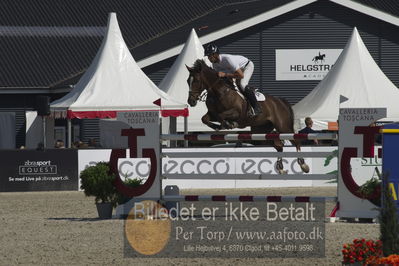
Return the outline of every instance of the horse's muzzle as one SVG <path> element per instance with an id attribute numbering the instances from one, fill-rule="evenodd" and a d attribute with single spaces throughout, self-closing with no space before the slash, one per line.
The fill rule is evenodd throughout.
<path id="1" fill-rule="evenodd" d="M 190 106 L 192 107 L 196 106 L 197 102 L 195 99 L 191 98 L 190 97 L 187 101 Z"/>

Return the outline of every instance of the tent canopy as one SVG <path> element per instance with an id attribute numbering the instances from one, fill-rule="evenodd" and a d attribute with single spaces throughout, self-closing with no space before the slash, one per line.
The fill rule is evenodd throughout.
<path id="1" fill-rule="evenodd" d="M 171 99 L 167 94 L 162 91 L 150 80 L 140 68 L 132 56 L 123 39 L 117 20 L 115 13 L 110 13 L 108 21 L 108 25 L 106 34 L 101 46 L 96 56 L 90 66 L 70 93 L 58 100 L 52 102 L 50 106 L 54 117 L 83 118 L 115 118 L 118 111 L 159 110 L 160 107 L 154 104 L 154 101 L 161 99 L 161 112 L 162 116 L 187 116 L 188 112 L 187 105 Z"/>
<path id="2" fill-rule="evenodd" d="M 168 72 L 159 85 L 159 88 L 168 94 L 173 99 L 180 102 L 187 102 L 189 89 L 188 86 L 187 81 L 189 73 L 187 70 L 186 66 L 192 66 L 197 59 L 205 59 L 207 63 L 210 63 L 207 58 L 204 58 L 204 49 L 194 29 L 193 28 L 181 52 Z M 207 112 L 207 108 L 204 102 L 198 102 L 195 107 L 189 107 L 189 115 L 187 120 L 188 131 L 208 131 L 211 129 L 202 123 L 201 119 Z M 178 120 L 177 123 L 177 131 L 184 131 L 184 121 Z M 168 123 L 163 123 L 163 126 L 167 126 Z"/>
<path id="3" fill-rule="evenodd" d="M 173 99 L 180 102 L 187 102 L 189 89 L 187 82 L 189 74 L 185 65 L 192 66 L 197 59 L 203 59 L 210 67 L 211 65 L 207 57 L 204 57 L 204 49 L 194 29 L 193 28 L 181 52 L 170 69 L 169 71 L 159 85 L 159 88 L 164 91 Z M 189 107 L 189 114 L 187 121 L 187 128 L 189 132 L 197 132 L 212 131 L 214 130 L 202 123 L 201 119 L 208 111 L 205 102 L 198 101 L 196 106 L 192 107 Z M 180 120 L 176 120 L 177 131 L 184 132 L 184 121 Z M 164 130 L 168 126 L 168 122 L 163 122 Z M 243 129 L 234 129 L 235 131 L 248 130 L 248 128 Z"/>
<path id="4" fill-rule="evenodd" d="M 304 117 L 311 117 L 314 123 L 313 128 L 318 130 L 323 129 L 327 129 L 328 122 L 336 122 L 338 118 L 339 108 L 387 108 L 387 120 L 394 121 L 399 121 L 399 90 L 385 75 L 377 65 L 364 44 L 356 28 L 354 28 L 351 36 L 344 49 L 332 68 L 321 82 L 304 98 L 293 107 L 296 119 L 296 127 L 304 127 Z M 340 104 L 340 97 L 341 95 L 349 99 Z"/>

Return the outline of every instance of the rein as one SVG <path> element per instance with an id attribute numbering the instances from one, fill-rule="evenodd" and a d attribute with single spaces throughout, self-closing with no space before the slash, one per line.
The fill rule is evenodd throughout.
<path id="1" fill-rule="evenodd" d="M 207 97 L 208 92 L 207 92 L 206 88 L 203 93 L 202 93 L 197 97 L 197 101 L 205 102 Z"/>
<path id="2" fill-rule="evenodd" d="M 203 92 L 198 95 L 196 99 L 198 101 L 205 102 L 207 97 L 208 91 L 207 89 L 204 89 Z M 218 77 L 214 83 L 213 82 L 209 88 L 213 88 L 213 87 L 216 83 L 220 81 L 221 78 Z M 203 87 L 204 82 L 201 78 L 201 87 Z"/>
<path id="3" fill-rule="evenodd" d="M 218 77 L 217 77 L 215 81 L 209 86 L 208 87 L 208 89 L 202 89 L 204 90 L 196 97 L 197 102 L 198 101 L 205 102 L 208 94 L 208 90 L 209 88 L 212 89 L 213 89 L 216 84 L 222 80 L 222 78 Z M 222 86 L 226 87 L 225 93 L 226 92 L 231 89 L 229 85 L 226 81 L 225 84 Z M 202 77 L 200 80 L 201 84 L 201 88 L 203 88 L 205 83 Z M 204 75 L 203 71 L 202 73 L 201 71 L 201 75 Z"/>

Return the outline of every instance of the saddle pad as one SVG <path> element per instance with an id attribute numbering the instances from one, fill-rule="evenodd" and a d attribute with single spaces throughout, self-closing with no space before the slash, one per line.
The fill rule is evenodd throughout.
<path id="1" fill-rule="evenodd" d="M 264 94 L 259 92 L 259 90 L 258 92 L 256 89 L 255 94 L 257 101 L 265 101 L 266 99 Z"/>
<path id="2" fill-rule="evenodd" d="M 266 99 L 265 95 L 257 90 L 256 88 L 255 90 L 255 94 L 257 101 L 265 101 Z M 239 89 L 235 86 L 235 89 L 238 94 L 245 100 L 245 97 L 244 96 Z"/>

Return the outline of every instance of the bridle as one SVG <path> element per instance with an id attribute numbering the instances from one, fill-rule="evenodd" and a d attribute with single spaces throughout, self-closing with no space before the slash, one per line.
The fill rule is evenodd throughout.
<path id="1" fill-rule="evenodd" d="M 205 102 L 207 97 L 208 91 L 206 88 L 205 90 L 203 85 L 204 83 L 202 79 L 199 79 L 200 83 L 200 90 L 202 90 L 202 92 L 194 99 L 197 101 Z M 189 79 L 190 79 L 189 86 L 189 93 L 192 93 L 192 84 L 194 77 L 190 76 Z M 221 79 L 219 76 L 215 81 L 216 82 L 213 82 L 209 88 L 213 88 Z"/>

